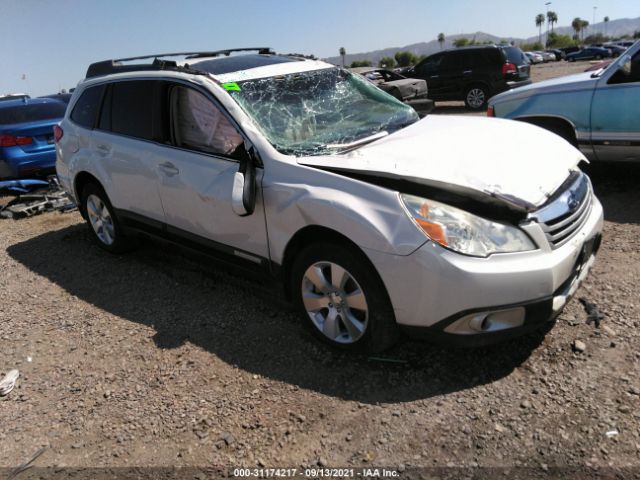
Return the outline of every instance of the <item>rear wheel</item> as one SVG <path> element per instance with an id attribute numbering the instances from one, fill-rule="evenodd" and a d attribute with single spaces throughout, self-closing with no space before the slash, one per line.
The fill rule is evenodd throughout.
<path id="1" fill-rule="evenodd" d="M 489 92 L 487 87 L 483 85 L 474 85 L 469 87 L 465 94 L 465 103 L 466 107 L 472 110 L 482 110 L 487 108 L 487 102 L 489 98 Z"/>
<path id="2" fill-rule="evenodd" d="M 131 239 L 125 236 L 121 228 L 112 206 L 106 194 L 102 188 L 94 183 L 90 183 L 85 186 L 82 191 L 81 204 L 83 211 L 86 212 L 86 220 L 91 230 L 94 241 L 102 248 L 113 253 L 120 253 L 131 249 L 134 245 Z"/>
<path id="3" fill-rule="evenodd" d="M 313 334 L 328 344 L 342 349 L 372 352 L 382 351 L 395 343 L 399 336 L 391 304 L 386 291 L 376 272 L 366 259 L 362 258 L 362 254 L 342 246 L 329 244 L 314 244 L 302 250 L 295 261 L 292 271 L 292 296 L 301 315 Z"/>

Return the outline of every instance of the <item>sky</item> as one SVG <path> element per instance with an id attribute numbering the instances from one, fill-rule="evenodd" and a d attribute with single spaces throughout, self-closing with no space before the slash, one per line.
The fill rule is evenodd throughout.
<path id="1" fill-rule="evenodd" d="M 22 92 L 33 96 L 49 94 L 73 87 L 82 79 L 90 63 L 107 59 L 167 52 L 213 50 L 237 47 L 270 47 L 279 52 L 313 54 L 321 58 L 338 55 L 339 48 L 344 47 L 348 53 L 364 52 L 389 47 L 398 47 L 435 39 L 440 32 L 451 35 L 481 31 L 503 37 L 530 37 L 536 35 L 535 15 L 546 11 L 544 0 L 262 0 L 0 0 L 0 46 L 0 94 Z M 596 22 L 609 15 L 610 19 L 640 17 L 640 0 L 553 0 L 549 8 L 559 15 L 558 27 L 568 25 L 576 15 L 593 22 L 593 7 L 597 5 Z"/>

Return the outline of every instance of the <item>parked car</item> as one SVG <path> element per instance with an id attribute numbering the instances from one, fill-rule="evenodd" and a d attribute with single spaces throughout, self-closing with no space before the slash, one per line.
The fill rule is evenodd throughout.
<path id="1" fill-rule="evenodd" d="M 53 94 L 40 97 L 38 98 L 49 98 L 53 99 L 58 100 L 66 104 L 68 104 L 71 98 L 72 94 L 70 93 L 56 93 L 58 94 Z"/>
<path id="2" fill-rule="evenodd" d="M 640 119 L 636 109 L 640 102 L 640 41 L 605 69 L 537 83 L 514 92 L 508 92 L 491 99 L 489 113 L 494 116 L 525 121 L 542 127 L 554 132 L 581 149 L 585 156 L 593 161 L 640 161 Z"/>
<path id="3" fill-rule="evenodd" d="M 560 61 L 564 59 L 566 55 L 562 50 L 558 49 L 551 49 L 546 52 L 553 53 L 555 57 L 555 61 Z"/>
<path id="4" fill-rule="evenodd" d="M 534 53 L 538 54 L 539 55 L 543 58 L 544 63 L 546 63 L 557 60 L 556 59 L 555 54 L 549 52 L 543 51 L 535 51 Z"/>
<path id="5" fill-rule="evenodd" d="M 603 47 L 610 51 L 613 58 L 614 57 L 615 58 L 626 52 L 627 48 L 616 45 L 610 44 L 605 44 Z"/>
<path id="6" fill-rule="evenodd" d="M 26 99 L 30 98 L 30 96 L 26 94 L 19 93 L 16 93 L 12 94 L 0 95 L 0 101 L 14 100 L 18 100 L 26 98 Z"/>
<path id="7" fill-rule="evenodd" d="M 580 60 L 600 60 L 611 56 L 611 52 L 605 48 L 595 47 L 587 47 L 580 51 L 572 53 L 566 54 L 565 61 L 572 62 Z"/>
<path id="8" fill-rule="evenodd" d="M 0 101 L 0 178 L 18 178 L 37 175 L 42 176 L 53 173 L 55 169 L 55 148 L 53 134 L 53 128 L 64 116 L 66 104 L 53 99 L 27 98 Z"/>
<path id="9" fill-rule="evenodd" d="M 528 59 L 531 64 L 537 64 L 545 62 L 543 56 L 535 52 L 524 52 L 524 53 Z"/>
<path id="10" fill-rule="evenodd" d="M 565 57 L 564 57 L 566 60 L 566 55 L 570 54 L 571 53 L 578 52 L 582 50 L 582 48 L 578 46 L 574 45 L 574 46 L 558 48 L 564 53 Z"/>
<path id="11" fill-rule="evenodd" d="M 595 258 L 603 222 L 602 209 L 586 177 L 576 166 L 585 157 L 557 136 L 523 123 L 474 117 L 428 116 L 421 120 L 413 109 L 375 87 L 360 76 L 320 61 L 276 55 L 264 48 L 256 54 L 225 51 L 188 54 L 186 62 L 164 60 L 186 54 L 152 55 L 153 64 L 127 64 L 124 59 L 93 64 L 75 91 L 64 119 L 56 126 L 58 178 L 65 189 L 76 200 L 97 245 L 110 252 L 123 252 L 136 234 L 157 236 L 201 250 L 243 267 L 256 269 L 281 281 L 305 323 L 320 338 L 334 346 L 375 351 L 392 345 L 400 327 L 413 335 L 460 344 L 479 345 L 509 338 L 550 324 L 587 273 Z M 532 142 L 540 146 L 534 150 L 521 147 Z"/>
<path id="12" fill-rule="evenodd" d="M 407 72 L 407 76 L 427 80 L 430 98 L 435 101 L 464 100 L 468 109 L 479 110 L 486 108 L 487 101 L 491 96 L 504 91 L 531 83 L 529 76 L 530 68 L 525 56 L 518 47 L 488 45 L 460 48 L 439 52 L 428 57 Z"/>
<path id="13" fill-rule="evenodd" d="M 414 108 L 418 114 L 423 116 L 431 112 L 434 107 L 433 101 L 428 99 L 428 92 L 426 80 L 407 78 L 386 68 L 366 67 L 350 68 L 352 72 L 362 75 L 381 89 Z"/>

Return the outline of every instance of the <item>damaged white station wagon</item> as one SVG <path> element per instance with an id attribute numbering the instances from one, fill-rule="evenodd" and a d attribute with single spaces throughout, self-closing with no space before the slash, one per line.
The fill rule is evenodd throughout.
<path id="1" fill-rule="evenodd" d="M 94 63 L 76 89 L 64 119 L 56 128 L 57 171 L 61 184 L 75 198 L 99 246 L 116 253 L 130 246 L 132 237 L 141 234 L 168 239 L 245 267 L 258 268 L 281 280 L 308 326 L 322 339 L 335 346 L 376 351 L 392 345 L 400 331 L 464 345 L 483 345 L 551 324 L 590 269 L 600 243 L 603 213 L 587 176 L 577 168 L 584 156 L 560 137 L 532 125 L 499 119 L 429 116 L 421 120 L 412 109 L 358 76 L 320 61 L 275 54 L 266 48 L 155 55 Z M 532 151 L 521 146 L 533 143 L 542 146 Z"/>

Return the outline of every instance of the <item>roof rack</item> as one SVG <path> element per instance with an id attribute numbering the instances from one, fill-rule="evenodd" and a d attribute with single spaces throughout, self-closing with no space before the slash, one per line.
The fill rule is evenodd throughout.
<path id="1" fill-rule="evenodd" d="M 86 74 L 86 78 L 100 76 L 115 73 L 144 70 L 178 70 L 193 71 L 188 68 L 178 66 L 176 61 L 160 60 L 161 57 L 174 57 L 179 56 L 188 59 L 215 57 L 223 55 L 228 56 L 234 52 L 256 51 L 260 54 L 267 55 L 276 53 L 268 47 L 257 47 L 255 48 L 241 48 L 212 51 L 188 52 L 166 53 L 141 56 L 107 60 L 90 64 Z M 122 62 L 127 62 L 137 60 L 151 59 L 155 60 L 150 64 L 139 64 L 123 65 Z"/>

